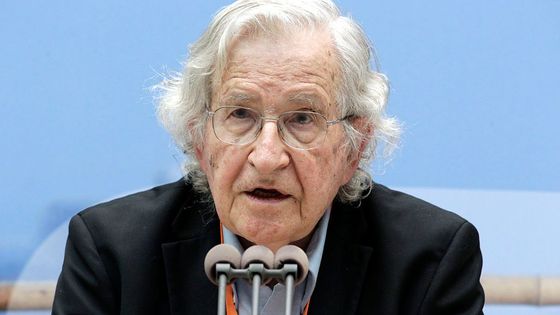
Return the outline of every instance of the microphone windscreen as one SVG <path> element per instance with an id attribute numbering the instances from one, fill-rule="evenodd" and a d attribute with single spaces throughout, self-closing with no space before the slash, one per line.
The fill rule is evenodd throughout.
<path id="1" fill-rule="evenodd" d="M 216 272 L 216 264 L 221 263 L 229 263 L 232 268 L 239 268 L 241 260 L 241 255 L 237 249 L 233 246 L 226 244 L 220 244 L 213 247 L 207 254 L 204 261 L 204 266 L 205 272 L 210 281 L 217 285 L 218 284 Z"/>
<path id="2" fill-rule="evenodd" d="M 255 263 L 262 263 L 265 267 L 269 269 L 273 267 L 274 261 L 274 253 L 270 249 L 265 246 L 261 245 L 253 245 L 246 250 L 243 254 L 241 260 L 241 268 L 248 268 L 250 264 Z"/>
<path id="3" fill-rule="evenodd" d="M 268 247 L 261 245 L 254 245 L 245 250 L 242 256 L 241 261 L 241 269 L 249 268 L 249 264 L 263 264 L 265 268 L 269 269 L 273 268 L 274 262 L 274 254 Z M 265 276 L 266 275 L 261 274 L 261 279 L 263 284 L 267 284 L 272 279 Z"/>
<path id="4" fill-rule="evenodd" d="M 287 245 L 282 247 L 276 252 L 275 257 L 274 264 L 275 268 L 280 269 L 286 264 L 297 264 L 298 270 L 295 281 L 294 281 L 296 285 L 302 282 L 306 277 L 308 272 L 309 264 L 308 258 L 305 252 L 300 248 L 294 245 Z"/>

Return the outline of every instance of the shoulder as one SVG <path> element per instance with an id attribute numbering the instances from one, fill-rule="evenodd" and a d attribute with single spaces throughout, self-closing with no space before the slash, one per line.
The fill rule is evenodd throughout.
<path id="1" fill-rule="evenodd" d="M 359 216 L 363 216 L 367 233 L 367 242 L 382 250 L 387 254 L 406 255 L 414 256 L 429 253 L 441 258 L 453 242 L 458 240 L 464 245 L 475 249 L 479 247 L 478 233 L 472 224 L 457 214 L 405 193 L 391 189 L 379 184 L 375 184 L 368 198 L 363 199 L 359 207 L 354 209 Z"/>
<path id="2" fill-rule="evenodd" d="M 154 187 L 150 189 L 125 196 L 107 202 L 101 203 L 81 211 L 78 215 L 84 218 L 108 217 L 117 219 L 120 216 L 129 214 L 142 215 L 146 214 L 151 215 L 158 213 L 160 208 L 171 208 L 176 204 L 182 202 L 184 195 L 191 188 L 182 179 L 181 180 L 163 185 Z"/>
<path id="3" fill-rule="evenodd" d="M 453 233 L 461 226 L 468 223 L 464 218 L 450 211 L 441 208 L 426 201 L 402 192 L 390 189 L 380 184 L 375 184 L 371 193 L 363 202 L 362 207 L 364 213 L 377 228 L 390 230 L 397 232 L 413 234 L 415 238 L 422 237 L 433 237 L 442 236 L 449 233 Z"/>
<path id="4" fill-rule="evenodd" d="M 93 206 L 78 213 L 71 219 L 62 272 L 59 278 L 53 312 L 100 314 L 108 314 L 120 308 L 126 313 L 139 313 L 134 309 L 142 307 L 150 309 L 155 307 L 155 301 L 145 300 L 145 296 L 156 296 L 161 289 L 164 265 L 161 246 L 170 238 L 173 223 L 178 214 L 193 197 L 191 187 L 181 180 L 174 183 L 161 186 Z"/>
<path id="5" fill-rule="evenodd" d="M 478 232 L 472 224 L 458 215 L 405 193 L 393 190 L 376 183 L 371 193 L 355 210 L 354 215 L 361 216 L 364 222 L 361 245 L 371 247 L 373 251 L 370 267 L 372 279 L 381 282 L 383 287 L 373 286 L 396 296 L 403 293 L 401 288 L 408 288 L 401 303 L 415 312 L 419 309 L 423 310 L 418 314 L 478 314 L 484 300 L 479 280 L 482 264 Z M 473 312 L 465 312 L 455 309 L 455 305 L 467 305 Z M 451 303 L 440 303 L 447 299 Z"/>
<path id="6" fill-rule="evenodd" d="M 76 228 L 86 229 L 92 236 L 97 245 L 101 246 L 104 242 L 116 244 L 126 244 L 139 243 L 144 240 L 164 238 L 173 220 L 190 195 L 191 187 L 182 180 L 179 181 L 155 187 L 148 190 L 132 194 L 93 206 L 82 211 L 73 217 L 70 223 L 70 234 Z"/>
<path id="7" fill-rule="evenodd" d="M 466 220 L 458 215 L 405 193 L 393 190 L 375 183 L 372 192 L 358 204 L 334 204 L 325 245 L 325 256 L 335 260 L 339 256 L 351 258 L 338 260 L 345 261 L 359 257 L 365 261 L 366 274 L 362 294 L 371 298 L 360 306 L 371 312 L 371 304 L 377 313 L 384 314 L 467 314 L 452 307 L 459 305 L 471 305 L 475 308 L 481 307 L 483 300 L 482 290 L 478 281 L 481 268 L 481 256 L 476 229 Z M 341 270 L 346 267 L 342 263 L 331 270 Z"/>
<path id="8" fill-rule="evenodd" d="M 377 279 L 381 280 L 388 292 L 399 292 L 399 288 L 407 287 L 410 291 L 406 299 L 406 305 L 420 314 L 480 314 L 484 303 L 484 293 L 479 281 L 482 267 L 482 259 L 478 233 L 475 227 L 468 221 L 456 214 L 404 193 L 376 184 L 371 195 L 362 202 L 362 210 L 369 224 L 369 231 L 374 237 L 370 240 L 376 254 L 372 261 L 376 271 Z"/>

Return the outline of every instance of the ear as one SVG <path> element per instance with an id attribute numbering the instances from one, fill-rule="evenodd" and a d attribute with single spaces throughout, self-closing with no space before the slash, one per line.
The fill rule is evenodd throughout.
<path id="1" fill-rule="evenodd" d="M 358 117 L 352 121 L 352 126 L 358 131 L 359 131 L 362 136 L 360 142 L 357 152 L 351 152 L 349 155 L 349 160 L 350 164 L 354 171 L 356 170 L 359 165 L 359 162 L 367 146 L 371 140 L 373 136 L 374 132 L 372 124 L 364 117 Z"/>
<path id="2" fill-rule="evenodd" d="M 350 181 L 359 166 L 359 163 L 367 146 L 373 135 L 373 128 L 366 118 L 361 117 L 357 117 L 352 120 L 352 124 L 353 128 L 360 132 L 361 136 L 360 143 L 357 151 L 353 151 L 349 152 L 347 158 L 348 166 L 346 170 L 343 178 L 343 182 L 346 183 Z"/>
<path id="3" fill-rule="evenodd" d="M 206 159 L 204 159 L 204 146 L 201 142 L 201 144 L 197 144 L 194 149 L 195 149 L 195 156 L 199 164 L 202 171 L 206 174 L 207 172 L 207 166 Z"/>

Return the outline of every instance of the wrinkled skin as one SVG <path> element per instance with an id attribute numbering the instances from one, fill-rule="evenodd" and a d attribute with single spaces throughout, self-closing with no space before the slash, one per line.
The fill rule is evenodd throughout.
<path id="1" fill-rule="evenodd" d="M 342 126 L 337 124 L 328 128 L 327 138 L 320 147 L 305 151 L 292 148 L 283 143 L 278 133 L 276 122 L 266 121 L 257 139 L 251 144 L 240 146 L 223 143 L 214 136 L 210 122 L 206 124 L 204 142 L 197 147 L 196 156 L 207 177 L 218 215 L 223 225 L 242 238 L 243 245 L 258 244 L 264 245 L 275 251 L 280 247 L 290 243 L 305 247 L 317 223 L 334 199 L 340 186 L 349 181 L 357 167 L 357 157 L 349 155 Z M 330 120 L 338 118 L 334 96 L 337 76 L 337 66 L 330 38 L 327 32 L 315 31 L 274 38 L 250 37 L 238 39 L 230 48 L 228 63 L 220 84 L 213 92 L 212 111 L 220 106 L 235 105 L 253 108 L 267 116 L 276 116 L 288 110 L 312 109 L 320 112 Z"/>

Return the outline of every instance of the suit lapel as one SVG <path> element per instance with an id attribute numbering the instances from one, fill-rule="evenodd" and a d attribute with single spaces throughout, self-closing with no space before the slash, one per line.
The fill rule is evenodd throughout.
<path id="1" fill-rule="evenodd" d="M 214 246 L 220 243 L 219 230 L 219 222 L 204 203 L 187 200 L 172 224 L 171 238 L 169 242 L 162 244 L 162 253 L 164 262 L 171 314 L 179 315 L 192 314 L 202 315 L 216 313 L 218 288 L 209 281 L 204 272 L 204 259 L 207 252 Z"/>
<path id="2" fill-rule="evenodd" d="M 337 314 L 355 314 L 359 303 L 362 290 L 373 248 L 364 244 L 366 237 L 365 233 L 367 229 L 359 209 L 335 205 L 332 212 L 320 269 L 317 284 L 311 299 L 310 314 L 332 315 Z"/>
<path id="3" fill-rule="evenodd" d="M 206 238 L 198 238 L 179 242 L 163 244 L 162 247 L 169 293 L 169 301 L 172 314 L 216 314 L 218 288 L 209 281 L 206 276 L 203 269 L 203 264 L 205 255 L 208 251 L 216 243 Z"/>

